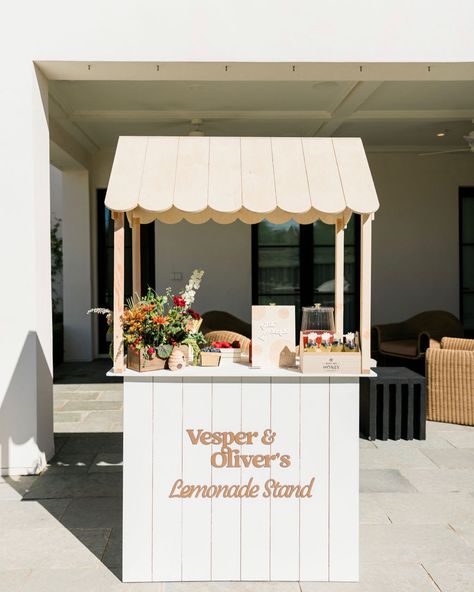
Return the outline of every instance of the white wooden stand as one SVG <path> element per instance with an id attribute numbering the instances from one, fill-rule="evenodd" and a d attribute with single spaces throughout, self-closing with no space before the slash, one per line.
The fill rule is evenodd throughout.
<path id="1" fill-rule="evenodd" d="M 306 376 L 294 370 L 258 370 L 235 364 L 220 368 L 188 368 L 181 372 L 160 371 L 143 374 L 124 371 L 124 475 L 123 540 L 123 580 L 127 582 L 176 581 L 358 581 L 359 575 L 359 380 L 358 376 Z M 290 484 L 307 484 L 315 477 L 311 498 L 282 498 L 258 496 L 254 498 L 169 498 L 173 485 L 179 478 L 186 484 L 246 484 L 250 478 L 263 490 L 268 479 Z M 214 468 L 210 461 L 211 454 L 221 448 L 216 445 L 192 444 L 187 429 L 215 432 L 258 432 L 252 444 L 234 445 L 243 455 L 290 454 L 291 464 L 284 468 L 274 459 L 269 468 Z M 277 435 L 271 445 L 262 443 L 261 437 L 268 428 Z"/>

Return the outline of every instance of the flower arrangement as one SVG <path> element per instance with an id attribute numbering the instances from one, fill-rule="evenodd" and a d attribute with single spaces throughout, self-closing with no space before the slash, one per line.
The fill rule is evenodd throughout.
<path id="1" fill-rule="evenodd" d="M 160 295 L 150 288 L 145 296 L 137 301 L 129 301 L 121 319 L 125 347 L 135 352 L 141 352 L 145 359 L 159 358 L 165 360 L 169 358 L 174 347 L 182 344 L 190 345 L 195 353 L 199 354 L 199 344 L 204 342 L 203 335 L 199 330 L 202 320 L 200 315 L 191 308 L 204 273 L 202 270 L 194 270 L 184 291 L 175 296 L 169 287 L 164 295 Z M 193 355 L 196 364 L 198 355 Z"/>

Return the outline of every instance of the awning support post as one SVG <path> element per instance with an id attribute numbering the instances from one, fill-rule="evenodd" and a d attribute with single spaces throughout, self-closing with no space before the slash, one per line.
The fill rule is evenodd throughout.
<path id="1" fill-rule="evenodd" d="M 114 226 L 114 298 L 113 321 L 113 351 L 114 373 L 123 373 L 124 367 L 123 333 L 121 323 L 124 307 L 124 212 L 113 212 Z"/>
<path id="2" fill-rule="evenodd" d="M 362 365 L 361 369 L 362 373 L 366 373 L 370 372 L 371 362 L 371 258 L 372 236 L 372 214 L 361 214 L 361 258 L 360 281 L 360 341 L 362 360 Z"/>
<path id="3" fill-rule="evenodd" d="M 133 299 L 138 300 L 141 295 L 141 262 L 140 239 L 140 218 L 133 216 L 132 221 L 132 283 Z"/>
<path id="4" fill-rule="evenodd" d="M 336 220 L 335 229 L 335 329 L 336 335 L 341 339 L 344 331 L 344 247 L 344 222 L 342 218 Z"/>

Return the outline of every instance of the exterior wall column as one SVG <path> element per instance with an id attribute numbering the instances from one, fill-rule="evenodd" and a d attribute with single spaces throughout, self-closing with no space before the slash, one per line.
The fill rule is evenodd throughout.
<path id="1" fill-rule="evenodd" d="M 5 474 L 26 474 L 40 472 L 54 452 L 53 428 L 52 365 L 52 314 L 51 291 L 49 145 L 48 114 L 48 82 L 27 57 L 20 52 L 6 61 L 3 74 L 8 82 L 0 94 L 0 110 L 7 115 L 0 120 L 1 141 L 0 146 L 2 211 L 4 223 L 0 235 L 2 286 L 0 293 L 0 358 L 1 362 L 0 383 L 0 473 Z"/>
<path id="2" fill-rule="evenodd" d="M 91 361 L 93 357 L 92 317 L 86 314 L 91 305 L 91 261 L 90 228 L 89 179 L 88 170 L 65 170 L 63 174 L 63 224 L 62 228 L 63 240 L 63 311 L 64 333 L 64 361 Z"/>

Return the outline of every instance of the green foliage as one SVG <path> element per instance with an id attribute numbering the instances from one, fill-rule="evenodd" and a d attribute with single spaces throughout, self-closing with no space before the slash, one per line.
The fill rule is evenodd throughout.
<path id="1" fill-rule="evenodd" d="M 59 233 L 60 230 L 61 220 L 54 216 L 54 221 L 52 221 L 50 234 L 51 250 L 51 279 L 53 287 L 52 290 L 52 298 L 53 312 L 56 314 L 60 299 L 60 294 L 58 294 L 57 289 L 54 285 L 54 283 L 62 274 L 63 261 L 62 240 Z"/>

